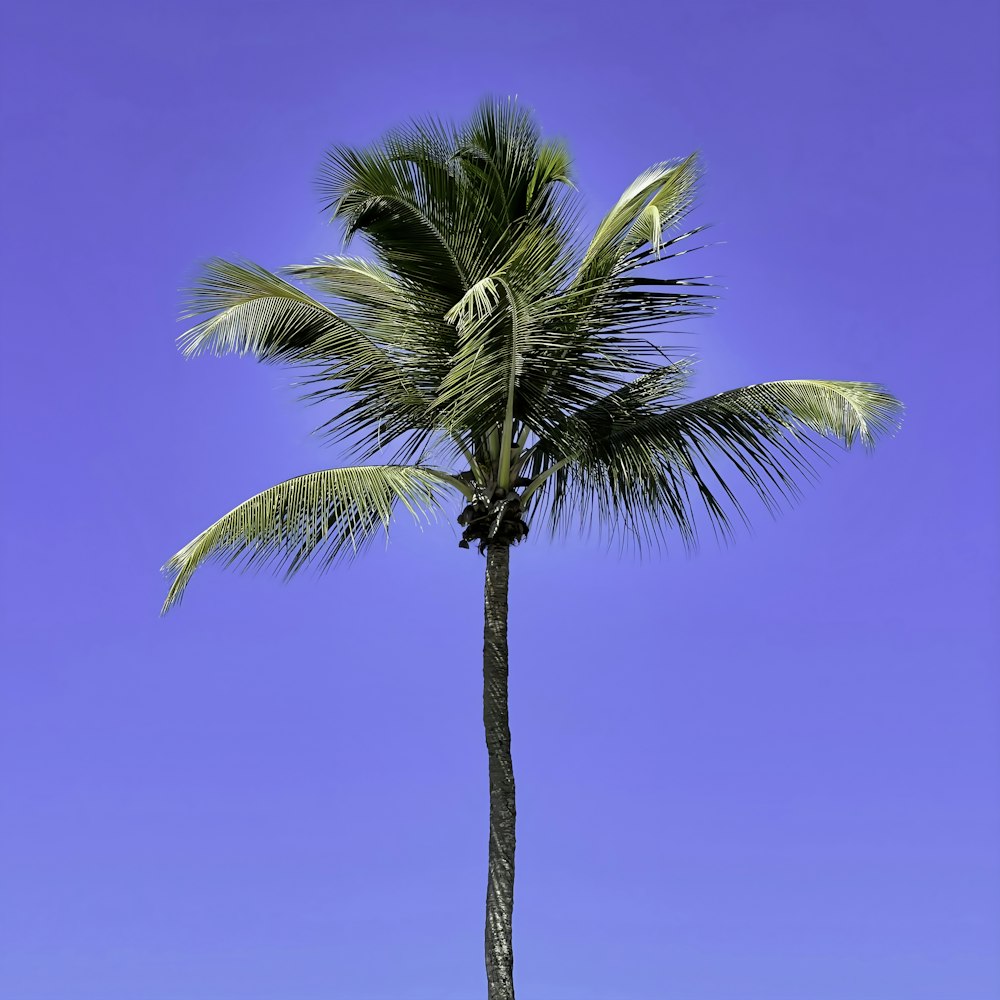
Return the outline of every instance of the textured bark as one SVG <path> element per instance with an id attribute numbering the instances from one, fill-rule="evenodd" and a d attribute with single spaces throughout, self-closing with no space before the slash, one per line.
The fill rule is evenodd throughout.
<path id="1" fill-rule="evenodd" d="M 488 546 L 486 554 L 484 653 L 484 720 L 489 769 L 490 805 L 490 824 L 486 910 L 485 953 L 489 1000 L 514 1000 L 512 932 L 515 838 L 515 792 L 508 717 L 508 647 L 507 642 L 509 545 L 492 543 Z"/>

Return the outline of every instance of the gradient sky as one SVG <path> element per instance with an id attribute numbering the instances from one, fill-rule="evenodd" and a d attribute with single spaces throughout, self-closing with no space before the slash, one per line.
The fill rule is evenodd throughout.
<path id="1" fill-rule="evenodd" d="M 845 454 L 797 508 L 774 522 L 762 512 L 733 546 L 638 560 L 585 540 L 556 544 L 536 536 L 512 558 L 511 709 L 519 801 L 516 973 L 524 1000 L 992 1000 L 1000 996 L 1000 726 L 998 722 L 998 255 L 997 6 L 991 2 L 614 4 L 180 2 L 14 5 L 6 8 L 2 57 L 3 692 L 0 707 L 0 997 L 18 1000 L 462 1000 L 481 997 L 488 787 L 481 726 L 481 558 L 456 548 L 458 526 L 400 527 L 390 548 L 316 581 L 200 572 L 179 612 L 160 620 L 163 560 L 229 507 L 279 480 L 341 461 L 309 435 L 314 421 L 280 371 L 237 359 L 183 361 L 175 350 L 180 292 L 208 255 L 243 255 L 273 268 L 339 249 L 339 235 L 322 220 L 312 179 L 330 143 L 362 143 L 416 114 L 463 117 L 484 94 L 516 94 L 572 147 L 591 222 L 647 164 L 700 149 L 707 169 L 695 222 L 710 222 L 721 245 L 683 260 L 726 285 L 718 315 L 671 338 L 699 355 L 698 393 L 786 376 L 883 380 L 909 407 L 903 431 L 872 455 Z"/>

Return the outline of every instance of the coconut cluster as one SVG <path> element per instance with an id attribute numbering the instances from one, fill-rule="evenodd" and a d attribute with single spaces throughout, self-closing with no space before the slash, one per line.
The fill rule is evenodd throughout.
<path id="1" fill-rule="evenodd" d="M 512 491 L 506 491 L 496 488 L 490 497 L 477 495 L 464 509 L 456 521 L 465 528 L 458 546 L 468 549 L 472 541 L 476 541 L 481 555 L 489 545 L 507 545 L 516 544 L 528 536 L 528 526 L 521 517 L 522 510 L 519 495 Z"/>

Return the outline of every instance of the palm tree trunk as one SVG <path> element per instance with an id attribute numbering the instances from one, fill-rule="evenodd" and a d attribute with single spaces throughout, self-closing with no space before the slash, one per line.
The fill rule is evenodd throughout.
<path id="1" fill-rule="evenodd" d="M 509 546 L 501 542 L 488 545 L 486 557 L 484 652 L 484 722 L 489 765 L 490 823 L 485 939 L 485 953 L 489 1000 L 514 1000 L 512 932 L 515 838 L 515 792 L 508 717 L 508 647 L 507 642 Z"/>

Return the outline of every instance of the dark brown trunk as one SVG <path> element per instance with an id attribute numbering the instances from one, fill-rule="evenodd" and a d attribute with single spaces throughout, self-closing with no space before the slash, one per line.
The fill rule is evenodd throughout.
<path id="1" fill-rule="evenodd" d="M 508 647 L 507 642 L 509 545 L 493 543 L 487 547 L 486 558 L 484 652 L 484 720 L 489 769 L 490 821 L 486 910 L 485 953 L 489 1000 L 514 1000 L 512 932 L 515 838 L 515 792 L 508 717 Z"/>

